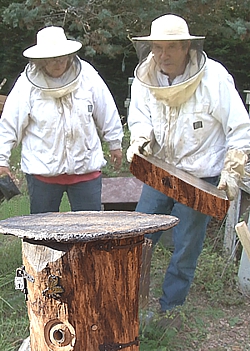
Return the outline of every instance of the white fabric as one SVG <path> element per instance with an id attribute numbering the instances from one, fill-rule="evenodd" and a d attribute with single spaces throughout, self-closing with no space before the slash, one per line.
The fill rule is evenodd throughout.
<path id="1" fill-rule="evenodd" d="M 93 67 L 85 61 L 81 61 L 81 72 L 78 78 L 79 84 L 74 91 L 59 98 L 55 98 L 35 87 L 28 81 L 24 72 L 21 75 L 7 98 L 0 121 L 0 166 L 8 166 L 12 147 L 22 142 L 21 167 L 23 172 L 31 174 L 38 174 L 46 176 L 54 176 L 65 173 L 70 174 L 83 174 L 102 169 L 106 162 L 103 156 L 101 142 L 98 134 L 108 143 L 111 150 L 120 149 L 123 133 L 120 118 L 112 96 L 104 82 Z M 65 101 L 72 101 L 66 104 Z"/>
<path id="2" fill-rule="evenodd" d="M 178 16 L 170 14 L 166 14 L 152 21 L 151 27 L 151 31 L 149 36 L 137 37 L 133 37 L 132 40 L 140 40 L 147 41 L 145 40 L 153 41 L 162 40 L 166 41 L 179 40 L 204 39 L 204 37 L 190 35 L 187 23 L 184 19 Z"/>
<path id="3" fill-rule="evenodd" d="M 81 70 L 81 63 L 80 58 L 76 55 L 73 60 L 69 68 L 58 78 L 52 77 L 45 73 L 43 69 L 37 69 L 36 64 L 30 63 L 26 66 L 25 71 L 27 78 L 31 83 L 33 85 L 38 88 L 43 90 L 43 92 L 47 92 L 49 96 L 57 97 L 61 97 L 72 91 L 76 89 L 79 79 L 78 80 Z"/>
<path id="4" fill-rule="evenodd" d="M 70 93 L 77 89 L 81 81 L 81 62 L 78 56 L 75 57 L 71 65 L 67 71 L 63 73 L 63 75 L 57 78 L 55 78 L 43 73 L 42 69 L 36 69 L 36 66 L 32 64 L 28 64 L 25 69 L 25 73 L 29 81 L 37 88 L 41 89 L 45 95 L 49 96 L 47 97 L 61 98 L 64 104 L 71 108 L 73 102 Z"/>
<path id="5" fill-rule="evenodd" d="M 218 189 L 223 190 L 226 192 L 228 199 L 232 201 L 237 196 L 239 189 L 239 184 L 241 177 L 245 175 L 245 166 L 247 162 L 248 158 L 246 154 L 241 150 L 231 149 L 227 151 L 224 163 L 224 167 L 221 173 L 220 181 L 218 185 Z"/>
<path id="6" fill-rule="evenodd" d="M 233 173 L 231 173 L 227 171 L 222 170 L 218 187 L 219 190 L 224 190 L 226 193 L 228 200 L 232 201 L 233 200 L 236 198 L 239 191 L 239 184 L 240 178 L 239 174 Z"/>
<path id="7" fill-rule="evenodd" d="M 152 150 L 150 146 L 150 139 L 141 138 L 137 138 L 139 139 L 133 141 L 127 150 L 127 152 L 126 154 L 128 162 L 131 162 L 134 155 L 134 154 L 138 154 L 142 153 L 144 156 L 148 156 L 152 154 Z M 148 144 L 145 143 L 149 142 L 148 143 Z M 140 150 L 141 148 L 141 152 Z"/>
<path id="8" fill-rule="evenodd" d="M 37 33 L 37 44 L 25 50 L 23 53 L 24 56 L 30 58 L 48 58 L 62 56 L 74 53 L 78 51 L 83 46 L 79 41 L 72 40 L 67 39 L 63 27 L 50 26 L 42 29 Z"/>
<path id="9" fill-rule="evenodd" d="M 197 177 L 210 177 L 219 175 L 223 167 L 225 154 L 228 149 L 239 149 L 250 153 L 250 127 L 249 116 L 239 95 L 235 88 L 232 77 L 220 63 L 207 59 L 203 76 L 195 92 L 185 103 L 177 107 L 171 107 L 165 103 L 156 99 L 147 87 L 142 85 L 136 76 L 131 87 L 131 100 L 129 109 L 128 124 L 131 134 L 131 141 L 140 136 L 149 138 L 153 130 L 155 141 L 153 148 L 153 155 Z"/>
<path id="10" fill-rule="evenodd" d="M 248 156 L 241 150 L 233 149 L 229 149 L 231 150 L 228 150 L 225 157 L 224 166 L 224 170 L 225 170 L 231 173 L 236 173 L 240 175 L 240 176 L 244 176 L 245 172 L 245 166 L 247 162 L 248 158 Z"/>
<path id="11" fill-rule="evenodd" d="M 202 78 L 204 71 L 205 67 L 206 57 L 205 52 L 201 57 L 198 64 L 196 50 L 190 50 L 190 60 L 187 67 L 185 71 L 182 76 L 177 76 L 173 81 L 171 85 L 169 85 L 169 81 L 167 75 L 161 73 L 159 68 L 156 64 L 153 56 L 151 52 L 145 61 L 138 65 L 135 71 L 135 76 L 140 80 L 141 84 L 148 88 L 156 99 L 172 107 L 178 106 L 184 103 L 192 96 L 200 82 Z"/>

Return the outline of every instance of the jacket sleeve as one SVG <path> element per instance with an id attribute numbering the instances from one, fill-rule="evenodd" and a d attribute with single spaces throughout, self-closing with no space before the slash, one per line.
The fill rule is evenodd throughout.
<path id="1" fill-rule="evenodd" d="M 92 73 L 94 76 L 93 82 L 93 86 L 94 108 L 93 115 L 98 133 L 102 140 L 108 143 L 110 150 L 120 149 L 121 147 L 123 135 L 123 130 L 121 121 L 119 113 L 112 95 L 107 86 L 103 80 L 96 71 Z"/>
<path id="2" fill-rule="evenodd" d="M 8 96 L 6 100 L 2 114 L 0 120 L 0 166 L 4 166 L 9 167 L 9 160 L 11 153 L 12 148 L 17 146 L 22 140 L 24 131 L 28 123 L 29 115 L 29 104 L 25 97 L 26 93 L 28 93 L 27 88 L 27 83 L 26 79 L 23 74 L 18 79 Z"/>
<path id="3" fill-rule="evenodd" d="M 153 127 L 151 119 L 151 115 L 148 106 L 149 95 L 147 89 L 143 87 L 140 83 L 136 77 L 132 83 L 131 90 L 131 99 L 129 107 L 128 124 L 129 129 L 131 133 L 131 143 L 141 137 L 149 139 L 152 134 Z"/>
<path id="4" fill-rule="evenodd" d="M 213 93 L 213 107 L 212 114 L 221 124 L 226 137 L 226 149 L 238 149 L 250 153 L 250 121 L 248 113 L 240 96 L 235 87 L 233 77 L 218 63 L 214 63 L 214 65 L 220 65 L 220 69 L 214 67 L 214 70 L 217 71 L 218 82 L 217 89 L 214 89 Z"/>

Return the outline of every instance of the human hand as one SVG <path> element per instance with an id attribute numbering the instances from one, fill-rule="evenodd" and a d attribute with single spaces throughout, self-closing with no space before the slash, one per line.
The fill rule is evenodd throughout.
<path id="1" fill-rule="evenodd" d="M 134 154 L 138 154 L 139 153 L 145 155 L 143 156 L 148 156 L 152 154 L 152 150 L 150 146 L 150 142 L 151 140 L 144 137 L 140 137 L 139 139 L 133 141 L 129 148 L 127 150 L 127 158 L 128 162 L 131 162 Z"/>
<path id="2" fill-rule="evenodd" d="M 237 196 L 239 190 L 239 186 L 238 186 L 240 178 L 239 174 L 235 173 L 230 173 L 227 171 L 222 171 L 220 181 L 217 187 L 220 190 L 224 190 L 226 193 L 227 197 L 230 201 L 234 200 Z"/>
<path id="3" fill-rule="evenodd" d="M 111 162 L 114 166 L 115 170 L 119 170 L 121 166 L 122 162 L 122 151 L 121 149 L 117 149 L 115 150 L 110 150 L 110 154 L 111 156 L 110 160 Z"/>
<path id="4" fill-rule="evenodd" d="M 11 173 L 9 168 L 4 166 L 0 166 L 0 177 L 2 176 L 9 175 L 13 180 L 13 175 Z"/>
<path id="5" fill-rule="evenodd" d="M 246 163 L 248 158 L 246 154 L 241 150 L 232 149 L 227 152 L 225 159 L 224 167 L 221 173 L 220 181 L 217 187 L 220 190 L 224 190 L 226 193 L 229 200 L 231 201 L 235 199 L 238 193 L 239 189 L 239 182 L 241 178 L 245 173 L 244 167 Z"/>

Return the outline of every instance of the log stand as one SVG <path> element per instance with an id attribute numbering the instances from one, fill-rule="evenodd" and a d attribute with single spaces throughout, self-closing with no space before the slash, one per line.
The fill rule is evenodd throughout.
<path id="1" fill-rule="evenodd" d="M 142 258 L 142 246 L 144 242 L 144 234 L 152 233 L 162 230 L 166 230 L 176 225 L 179 220 L 174 216 L 140 214 L 135 212 L 118 211 L 82 212 L 50 213 L 10 218 L 6 220 L 0 221 L 0 233 L 14 235 L 22 238 L 23 266 L 17 269 L 16 282 L 16 288 L 24 292 L 27 302 L 28 313 L 30 322 L 30 351 L 114 351 L 124 349 L 132 351 L 139 351 L 139 330 L 138 309 L 140 273 Z"/>

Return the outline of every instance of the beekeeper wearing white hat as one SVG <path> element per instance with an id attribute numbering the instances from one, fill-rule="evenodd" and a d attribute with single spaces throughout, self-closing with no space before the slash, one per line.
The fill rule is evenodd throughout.
<path id="1" fill-rule="evenodd" d="M 101 209 L 101 169 L 106 163 L 102 150 L 101 139 L 109 144 L 111 160 L 118 169 L 121 165 L 122 157 L 121 145 L 123 134 L 122 126 L 119 114 L 109 89 L 93 67 L 88 63 L 80 59 L 76 54 L 81 48 L 82 44 L 77 41 L 67 39 L 63 28 L 52 26 L 41 29 L 37 34 L 37 43 L 24 51 L 23 55 L 28 58 L 29 62 L 15 84 L 6 101 L 0 122 L 0 175 L 7 174 L 12 177 L 9 161 L 12 148 L 22 143 L 21 160 L 21 169 L 26 175 L 30 199 L 30 213 L 58 212 L 63 194 L 67 193 L 72 211 Z"/>
<path id="2" fill-rule="evenodd" d="M 191 35 L 186 21 L 178 15 L 166 14 L 156 19 L 152 22 L 150 35 L 131 38 L 141 58 L 140 49 L 149 48 L 147 57 L 139 63 L 135 70 L 135 77 L 131 89 L 131 100 L 129 109 L 128 124 L 131 134 L 131 144 L 127 151 L 127 157 L 130 162 L 134 154 L 141 152 L 146 156 L 150 154 L 186 172 L 203 179 L 225 190 L 229 199 L 233 200 L 237 193 L 239 180 L 244 173 L 244 167 L 250 151 L 250 124 L 248 114 L 238 93 L 235 88 L 233 78 L 222 64 L 208 58 L 202 48 L 204 37 Z M 164 279 L 162 296 L 160 300 L 160 309 L 163 313 L 171 311 L 177 306 L 184 303 L 194 276 L 197 260 L 201 252 L 209 217 L 177 202 L 145 184 L 136 211 L 148 213 L 170 214 L 179 218 L 181 222 L 173 229 L 174 251 Z M 151 236 L 154 244 L 159 240 L 161 233 Z"/>

